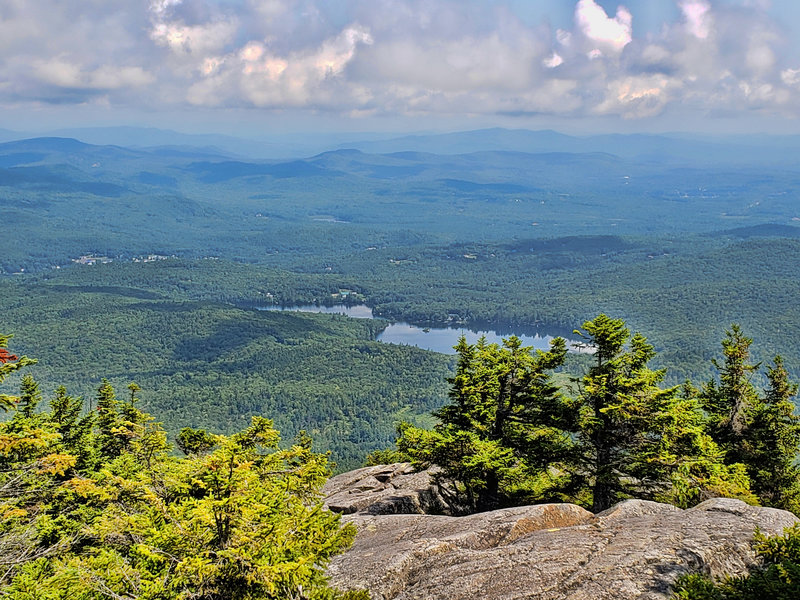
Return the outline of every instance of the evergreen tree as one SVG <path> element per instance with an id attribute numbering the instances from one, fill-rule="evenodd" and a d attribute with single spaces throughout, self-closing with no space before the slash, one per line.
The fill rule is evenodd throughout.
<path id="1" fill-rule="evenodd" d="M 548 372 L 562 364 L 566 353 L 564 340 L 555 340 L 550 351 L 533 354 L 513 337 L 501 347 L 480 341 L 475 345 L 459 342 L 456 374 L 451 380 L 450 403 L 435 413 L 440 421 L 431 432 L 407 425 L 401 427 L 397 445 L 400 457 L 409 457 L 418 468 L 436 465 L 442 469 L 435 476 L 454 510 L 469 512 L 522 503 L 567 500 L 590 506 L 597 513 L 630 496 L 668 502 L 687 507 L 714 496 L 734 497 L 756 503 L 744 464 L 725 464 L 725 453 L 709 435 L 697 391 L 692 386 L 660 388 L 666 372 L 647 366 L 656 353 L 642 334 L 631 334 L 622 320 L 600 315 L 575 333 L 584 337 L 594 354 L 594 365 L 576 383 L 576 398 L 565 398 L 552 383 Z"/>
<path id="2" fill-rule="evenodd" d="M 649 431 L 633 454 L 631 473 L 637 484 L 636 497 L 670 503 L 685 509 L 713 497 L 733 497 L 755 504 L 757 500 L 750 490 L 750 480 L 743 464 L 725 465 L 724 453 L 711 438 L 706 429 L 706 418 L 701 408 L 696 389 L 687 383 L 676 393 L 657 394 L 647 416 Z"/>
<path id="3" fill-rule="evenodd" d="M 0 572 L 0 595 L 4 596 L 3 588 L 14 575 L 16 568 L 40 557 L 56 551 L 62 546 L 60 540 L 52 541 L 41 535 L 47 529 L 43 526 L 44 508 L 57 486 L 57 480 L 65 476 L 75 463 L 74 457 L 64 453 L 57 446 L 59 437 L 44 419 L 35 418 L 32 414 L 39 397 L 38 384 L 31 378 L 23 377 L 22 394 L 26 396 L 21 408 L 28 409 L 29 417 L 17 411 L 19 398 L 8 395 L 0 395 L 0 402 L 4 409 L 14 411 L 13 418 L 0 424 L 0 553 L 5 566 Z M 11 373 L 37 361 L 10 354 L 6 348 L 10 336 L 0 336 L 0 383 Z"/>
<path id="4" fill-rule="evenodd" d="M 324 570 L 329 558 L 349 546 L 356 530 L 340 524 L 340 517 L 323 508 L 319 490 L 329 473 L 326 456 L 310 452 L 310 438 L 299 436 L 297 444 L 287 450 L 278 448 L 279 436 L 267 419 L 254 418 L 251 426 L 233 437 L 215 436 L 216 449 L 181 460 L 172 455 L 163 430 L 135 407 L 137 386 L 130 385 L 131 398 L 121 406 L 107 380 L 98 388 L 98 413 L 81 417 L 82 401 L 70 397 L 63 386 L 57 390 L 47 413 L 34 413 L 39 391 L 32 379 L 24 379 L 22 402 L 12 404 L 13 418 L 0 424 L 0 551 L 4 568 L 0 570 L 0 596 L 12 600 L 104 600 L 121 597 L 131 600 L 283 600 L 367 600 L 366 592 L 340 593 L 327 587 Z M 81 463 L 82 452 L 92 458 Z"/>
<path id="5" fill-rule="evenodd" d="M 81 417 L 83 410 L 83 398 L 74 398 L 68 395 L 67 390 L 64 386 L 59 386 L 55 391 L 54 397 L 50 401 L 50 412 L 47 418 L 61 438 L 61 444 L 65 452 L 76 457 L 76 468 L 85 469 L 94 462 L 95 449 L 90 441 L 95 419 L 94 414 L 90 413 Z"/>
<path id="6" fill-rule="evenodd" d="M 751 381 L 760 365 L 750 363 L 750 347 L 753 339 L 745 337 L 739 325 L 733 324 L 722 342 L 724 360 L 721 364 L 717 359 L 712 361 L 719 374 L 719 381 L 711 380 L 705 385 L 701 395 L 704 408 L 709 417 L 709 432 L 726 454 L 726 460 L 729 464 L 745 462 L 745 444 L 746 432 L 750 425 L 754 412 L 758 410 L 761 402 L 757 391 Z"/>
<path id="7" fill-rule="evenodd" d="M 33 417 L 42 398 L 38 383 L 30 374 L 25 374 L 22 379 L 18 404 L 18 413 L 21 417 L 29 419 Z"/>
<path id="8" fill-rule="evenodd" d="M 409 426 L 402 427 L 398 445 L 401 454 L 410 455 L 417 466 L 438 465 L 443 469 L 439 475 L 445 495 L 449 492 L 453 510 L 470 512 L 490 510 L 504 506 L 556 497 L 563 479 L 548 468 L 569 455 L 571 441 L 566 431 L 570 417 L 569 406 L 550 380 L 549 372 L 562 364 L 566 353 L 565 341 L 560 338 L 554 339 L 548 352 L 538 351 L 534 354 L 515 337 L 505 340 L 502 347 L 482 340 L 472 346 L 462 337 L 456 348 L 458 360 L 455 376 L 451 380 L 450 403 L 435 413 L 440 422 L 431 433 Z"/>
<path id="9" fill-rule="evenodd" d="M 4 556 L 18 561 L 0 575 L 0 595 L 11 600 L 56 599 L 102 600 L 113 597 L 135 600 L 250 600 L 257 599 L 367 600 L 366 592 L 340 593 L 328 588 L 323 570 L 329 559 L 350 545 L 356 529 L 340 524 L 340 516 L 323 509 L 318 491 L 328 474 L 327 459 L 303 446 L 278 449 L 279 436 L 267 419 L 254 418 L 251 427 L 229 438 L 218 436 L 219 447 L 207 455 L 180 459 L 171 456 L 162 430 L 150 440 L 146 431 L 114 460 L 104 462 L 94 471 L 47 486 L 48 492 L 36 498 L 35 533 L 17 544 L 28 550 L 28 556 Z M 7 548 L 14 522 L 0 532 L 0 548 Z"/>
<path id="10" fill-rule="evenodd" d="M 742 466 L 726 466 L 723 462 L 723 454 L 705 431 L 705 420 L 699 405 L 690 388 L 681 394 L 677 387 L 663 389 L 659 387 L 666 371 L 649 369 L 648 363 L 656 355 L 653 347 L 639 332 L 631 335 L 624 322 L 602 314 L 583 325 L 583 331 L 577 331 L 594 351 L 595 365 L 577 382 L 581 416 L 576 431 L 581 451 L 581 473 L 591 493 L 592 512 L 599 512 L 628 497 L 668 500 L 684 506 L 690 506 L 710 496 L 731 496 L 753 501 L 747 476 Z"/>
<path id="11" fill-rule="evenodd" d="M 800 510 L 800 470 L 796 463 L 800 446 L 800 418 L 796 415 L 792 399 L 798 387 L 790 383 L 781 357 L 777 356 L 767 371 L 768 386 L 762 397 L 751 381 L 761 365 L 750 363 L 750 347 L 753 340 L 745 336 L 737 325 L 733 325 L 722 342 L 724 361 L 713 361 L 719 373 L 718 381 L 712 380 L 705 385 L 701 395 L 704 407 L 709 416 L 709 432 L 724 452 L 726 464 L 740 463 L 745 466 L 754 492 L 762 504 L 796 511 Z"/>
<path id="12" fill-rule="evenodd" d="M 36 363 L 36 359 L 31 359 L 26 356 L 19 357 L 9 352 L 8 347 L 8 342 L 12 336 L 0 334 L 0 384 L 4 381 L 8 375 L 22 368 Z M 0 409 L 6 411 L 15 407 L 18 399 L 16 397 L 5 394 L 0 394 Z"/>
<path id="13" fill-rule="evenodd" d="M 637 454 L 648 433 L 652 431 L 650 417 L 659 396 L 675 394 L 675 390 L 661 390 L 657 385 L 664 378 L 664 371 L 653 371 L 646 365 L 655 354 L 653 347 L 638 333 L 631 336 L 623 320 L 601 315 L 583 324 L 583 331 L 576 330 L 577 334 L 585 338 L 594 352 L 595 364 L 586 375 L 577 381 L 581 410 L 578 435 L 583 455 L 583 472 L 591 489 L 593 513 L 605 510 L 620 500 L 633 495 L 639 483 L 631 479 L 631 468 L 638 460 Z"/>
<path id="14" fill-rule="evenodd" d="M 793 399 L 797 393 L 798 385 L 790 383 L 781 356 L 775 356 L 774 364 L 767 369 L 768 384 L 763 400 L 756 405 L 747 428 L 743 454 L 749 471 L 753 490 L 764 505 L 787 509 L 800 515 L 800 467 L 797 462 L 800 445 L 800 416 L 796 415 Z"/>
<path id="15" fill-rule="evenodd" d="M 217 442 L 217 437 L 203 429 L 193 429 L 185 426 L 176 437 L 176 444 L 181 451 L 187 456 L 206 453 L 216 446 Z"/>
<path id="16" fill-rule="evenodd" d="M 97 444 L 99 453 L 105 458 L 109 459 L 118 457 L 124 445 L 120 432 L 120 417 L 118 409 L 119 405 L 114 389 L 107 380 L 103 379 L 101 384 L 98 388 L 96 398 L 96 424 L 98 429 Z"/>
<path id="17" fill-rule="evenodd" d="M 140 410 L 136 406 L 140 400 L 136 394 L 141 390 L 139 385 L 132 381 L 127 387 L 129 394 L 127 402 L 118 404 L 118 420 L 115 432 L 118 442 L 124 450 L 129 450 L 131 441 L 142 436 L 147 425 L 153 418 Z"/>

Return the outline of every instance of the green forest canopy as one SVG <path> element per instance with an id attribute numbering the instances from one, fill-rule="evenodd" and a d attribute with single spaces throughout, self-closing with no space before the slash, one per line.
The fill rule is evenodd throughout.
<path id="1" fill-rule="evenodd" d="M 597 513 L 631 497 L 667 502 L 686 508 L 716 495 L 800 512 L 800 420 L 792 401 L 798 387 L 790 383 L 780 355 L 767 370 L 768 387 L 760 393 L 750 380 L 759 366 L 750 362 L 750 340 L 734 324 L 722 342 L 723 360 L 714 362 L 718 375 L 697 388 L 690 384 L 663 388 L 665 372 L 648 366 L 656 353 L 643 335 L 630 332 L 623 321 L 602 314 L 584 324 L 579 332 L 593 350 L 592 365 L 563 391 L 554 382 L 553 371 L 562 365 L 567 354 L 563 338 L 554 339 L 548 351 L 524 349 L 514 336 L 500 346 L 480 340 L 475 346 L 460 340 L 455 376 L 450 379 L 450 402 L 434 413 L 439 421 L 431 431 L 404 423 L 397 441 L 399 457 L 410 459 L 417 467 L 439 466 L 435 476 L 454 513 L 466 513 L 541 502 L 566 501 L 584 505 Z"/>
<path id="2" fill-rule="evenodd" d="M 323 509 L 319 490 L 329 472 L 326 455 L 311 453 L 309 439 L 300 435 L 288 449 L 278 449 L 279 436 L 269 420 L 255 416 L 248 428 L 232 436 L 206 435 L 206 443 L 182 458 L 172 455 L 164 430 L 137 407 L 138 385 L 128 385 L 129 396 L 120 401 L 107 381 L 99 386 L 92 412 L 60 386 L 45 410 L 39 410 L 42 397 L 35 379 L 25 374 L 19 397 L 3 396 L 4 405 L 11 410 L 11 418 L 0 425 L 0 592 L 11 600 L 99 600 L 111 597 L 135 600 L 323 600 L 367 598 L 360 592 L 340 593 L 328 588 L 323 570 L 329 559 L 349 546 L 356 530 L 340 523 L 339 516 Z M 32 362 L 6 351 L 8 338 L 0 335 L 0 380 Z"/>
<path id="3" fill-rule="evenodd" d="M 12 417 L 0 425 L 0 489 L 3 493 L 0 541 L 8 566 L 0 586 L 12 600 L 119 597 L 142 599 L 366 598 L 363 592 L 341 593 L 326 587 L 323 569 L 328 559 L 352 542 L 353 528 L 341 528 L 337 517 L 322 509 L 318 490 L 328 473 L 326 456 L 311 453 L 311 439 L 301 431 L 290 448 L 280 449 L 271 421 L 255 416 L 248 428 L 230 437 L 184 428 L 177 439 L 186 459 L 171 455 L 164 430 L 137 407 L 139 386 L 130 383 L 127 398 L 118 401 L 114 388 L 104 379 L 98 388 L 90 411 L 59 386 L 44 412 L 38 382 L 28 374 L 22 377 L 19 396 L 1 395 L 0 400 Z M 568 499 L 600 511 L 629 496 L 642 497 L 688 506 L 713 496 L 728 496 L 800 512 L 800 469 L 797 464 L 800 424 L 791 400 L 797 390 L 777 356 L 767 370 L 768 387 L 762 394 L 752 385 L 751 340 L 733 325 L 722 342 L 723 360 L 714 363 L 719 375 L 701 386 L 660 387 L 665 374 L 647 366 L 656 353 L 640 333 L 631 334 L 622 320 L 599 315 L 579 331 L 594 349 L 589 370 L 572 380 L 575 387 L 568 397 L 554 382 L 550 373 L 564 364 L 566 349 L 563 339 L 555 338 L 549 351 L 530 352 L 513 336 L 502 345 L 459 343 L 457 368 L 450 387 L 450 402 L 435 413 L 440 422 L 431 431 L 404 424 L 398 444 L 399 453 L 419 466 L 440 465 L 437 478 L 454 512 L 472 512 L 525 503 Z M 680 599 L 756 597 L 732 594 L 754 589 L 794 588 L 786 572 L 797 565 L 781 548 L 793 548 L 790 531 L 785 539 L 758 541 L 766 566 L 746 580 L 715 584 L 697 576 L 684 579 L 677 588 Z M 0 380 L 36 361 L 10 353 L 7 335 L 0 337 Z"/>

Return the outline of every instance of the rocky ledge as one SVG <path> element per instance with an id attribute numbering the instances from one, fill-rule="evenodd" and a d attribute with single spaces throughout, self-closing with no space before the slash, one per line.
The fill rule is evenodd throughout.
<path id="1" fill-rule="evenodd" d="M 472 599 L 497 600 L 662 600 L 670 597 L 670 587 L 677 577 L 688 572 L 702 572 L 717 576 L 743 573 L 755 562 L 750 544 L 756 527 L 766 534 L 779 534 L 798 520 L 786 511 L 750 506 L 733 499 L 713 499 L 687 510 L 643 500 L 628 500 L 596 515 L 572 504 L 553 504 L 519 507 L 460 517 L 424 514 L 428 509 L 441 510 L 440 500 L 430 485 L 429 473 L 414 473 L 408 464 L 365 468 L 332 478 L 326 487 L 329 508 L 348 514 L 344 518 L 357 526 L 359 532 L 350 551 L 334 559 L 327 570 L 333 584 L 342 589 L 368 588 L 374 600 Z"/>

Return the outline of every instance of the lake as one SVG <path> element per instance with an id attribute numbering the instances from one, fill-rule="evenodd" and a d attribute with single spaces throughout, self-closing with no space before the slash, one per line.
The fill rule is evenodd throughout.
<path id="1" fill-rule="evenodd" d="M 501 343 L 503 339 L 515 335 L 520 338 L 525 346 L 531 346 L 537 349 L 547 350 L 552 339 L 559 335 L 566 337 L 566 332 L 545 328 L 509 330 L 472 329 L 461 326 L 443 327 L 423 327 L 403 322 L 391 322 L 377 338 L 381 342 L 415 346 L 424 349 L 446 354 L 455 354 L 453 348 L 463 334 L 469 344 L 474 344 L 483 335 L 489 343 Z M 338 314 L 354 318 L 375 319 L 372 309 L 365 305 L 346 306 L 342 305 L 327 306 L 306 305 L 291 307 L 260 307 L 259 310 L 268 310 Z M 572 346 L 579 341 L 567 338 L 568 347 L 573 351 L 585 351 Z"/>

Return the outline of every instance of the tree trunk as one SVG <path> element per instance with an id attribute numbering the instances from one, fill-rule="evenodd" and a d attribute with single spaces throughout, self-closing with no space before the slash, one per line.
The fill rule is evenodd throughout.
<path id="1" fill-rule="evenodd" d="M 595 480 L 593 488 L 593 497 L 592 512 L 597 513 L 610 508 L 614 502 L 615 475 L 613 466 L 611 463 L 611 453 L 609 448 L 602 446 L 597 448 L 597 459 L 595 467 Z"/>
<path id="2" fill-rule="evenodd" d="M 486 474 L 486 488 L 479 494 L 478 503 L 478 512 L 484 512 L 498 509 L 500 507 L 499 478 L 496 472 L 493 471 Z"/>

